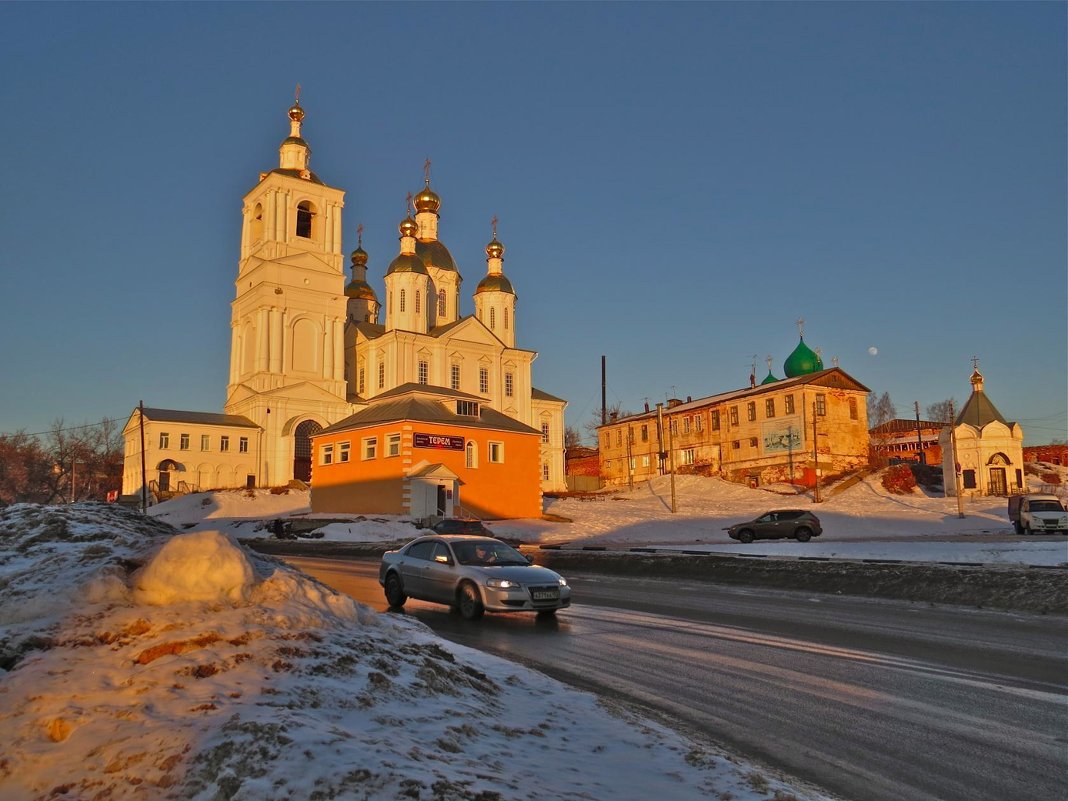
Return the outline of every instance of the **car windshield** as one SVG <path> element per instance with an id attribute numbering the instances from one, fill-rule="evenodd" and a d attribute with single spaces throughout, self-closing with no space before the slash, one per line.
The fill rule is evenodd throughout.
<path id="1" fill-rule="evenodd" d="M 1032 512 L 1059 512 L 1063 511 L 1059 504 L 1053 501 L 1039 501 L 1030 503 L 1029 505 Z"/>
<path id="2" fill-rule="evenodd" d="M 453 549 L 460 564 L 467 565 L 483 565 L 502 566 L 527 565 L 528 561 L 515 549 L 501 542 L 489 540 L 480 540 L 453 543 Z"/>

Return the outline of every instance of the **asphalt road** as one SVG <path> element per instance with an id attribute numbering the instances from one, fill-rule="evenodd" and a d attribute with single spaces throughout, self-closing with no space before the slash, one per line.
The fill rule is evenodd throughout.
<path id="1" fill-rule="evenodd" d="M 529 615 L 490 615 L 472 624 L 438 606 L 410 601 L 405 610 L 447 639 L 527 664 L 573 685 L 626 700 L 675 721 L 683 729 L 710 738 L 747 757 L 815 785 L 832 794 L 857 801 L 1029 801 L 1068 795 L 1068 622 L 1067 618 L 713 585 L 707 582 L 569 574 L 577 602 L 547 624 Z M 379 610 L 384 608 L 375 562 L 288 557 L 290 561 L 326 583 Z"/>

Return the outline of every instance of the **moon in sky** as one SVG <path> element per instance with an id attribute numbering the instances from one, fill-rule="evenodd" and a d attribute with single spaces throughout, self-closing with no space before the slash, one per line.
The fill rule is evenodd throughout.
<path id="1" fill-rule="evenodd" d="M 872 346 L 868 348 L 868 353 L 873 356 L 874 356 L 878 354 L 878 348 L 874 346 Z"/>

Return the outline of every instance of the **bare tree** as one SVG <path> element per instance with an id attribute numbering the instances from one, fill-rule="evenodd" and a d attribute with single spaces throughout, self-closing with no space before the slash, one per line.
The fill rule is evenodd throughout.
<path id="1" fill-rule="evenodd" d="M 589 438 L 596 443 L 598 439 L 598 428 L 602 423 L 601 410 L 595 408 L 589 420 L 583 426 Z M 607 421 L 611 422 L 613 418 L 621 418 L 630 416 L 633 412 L 624 411 L 621 402 L 617 402 L 607 407 L 606 412 Z"/>
<path id="2" fill-rule="evenodd" d="M 566 426 L 564 439 L 565 449 L 581 446 L 582 444 L 582 434 L 578 429 L 572 426 Z"/>
<path id="3" fill-rule="evenodd" d="M 925 410 L 926 417 L 928 421 L 947 423 L 953 422 L 952 418 L 955 402 L 953 397 L 927 406 Z"/>
<path id="4" fill-rule="evenodd" d="M 57 496 L 58 476 L 54 473 L 52 456 L 43 448 L 38 440 L 22 431 L 11 434 L 0 434 L 0 505 L 25 502 L 46 503 L 53 501 Z"/>
<path id="5" fill-rule="evenodd" d="M 873 392 L 868 396 L 867 403 L 868 422 L 869 428 L 874 428 L 892 420 L 897 417 L 897 412 L 888 392 L 885 392 L 880 396 Z"/>

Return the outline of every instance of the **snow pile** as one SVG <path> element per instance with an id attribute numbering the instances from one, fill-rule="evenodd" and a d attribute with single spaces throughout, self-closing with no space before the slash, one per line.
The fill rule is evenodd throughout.
<path id="1" fill-rule="evenodd" d="M 646 721 L 607 708 L 595 699 L 517 665 L 439 640 L 418 622 L 398 615 L 378 615 L 278 561 L 245 551 L 219 534 L 178 535 L 153 521 L 111 506 L 81 505 L 60 508 L 18 507 L 0 512 L 0 564 L 5 613 L 0 624 L 7 673 L 0 673 L 0 717 L 6 724 L 0 770 L 0 798 L 219 799 L 418 799 L 719 798 L 754 801 L 790 788 Z M 23 611 L 9 616 L 12 602 Z"/>
<path id="2" fill-rule="evenodd" d="M 240 602 L 246 600 L 253 583 L 253 569 L 244 552 L 218 531 L 202 531 L 176 536 L 169 540 L 134 579 L 134 600 L 138 603 L 153 605 L 167 605 L 187 601 L 225 601 Z"/>

